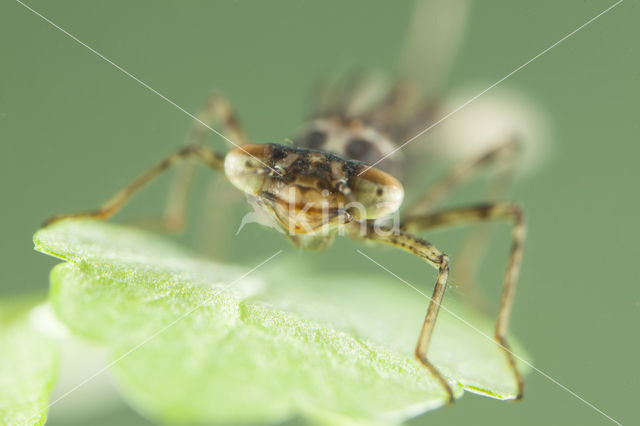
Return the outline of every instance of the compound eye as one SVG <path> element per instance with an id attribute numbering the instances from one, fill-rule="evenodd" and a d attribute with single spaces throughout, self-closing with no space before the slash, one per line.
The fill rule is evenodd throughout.
<path id="1" fill-rule="evenodd" d="M 374 168 L 370 168 L 360 175 L 356 175 L 352 180 L 350 185 L 353 192 L 353 197 L 357 205 L 352 213 L 359 219 L 375 219 L 383 217 L 398 210 L 402 202 L 404 194 L 403 188 L 399 181 L 392 176 L 380 170 Z"/>
<path id="2" fill-rule="evenodd" d="M 319 149 L 325 144 L 327 137 L 326 133 L 318 130 L 314 130 L 309 133 L 306 137 L 303 145 L 311 149 Z"/>
<path id="3" fill-rule="evenodd" d="M 267 145 L 250 144 L 238 147 L 227 153 L 224 164 L 225 174 L 232 184 L 241 190 L 247 193 L 254 194 L 258 192 L 262 186 L 265 180 L 264 165 L 267 160 Z"/>
<path id="4" fill-rule="evenodd" d="M 379 156 L 373 144 L 363 139 L 359 138 L 356 138 L 349 141 L 346 147 L 345 152 L 348 157 L 356 160 L 371 163 L 375 162 Z"/>

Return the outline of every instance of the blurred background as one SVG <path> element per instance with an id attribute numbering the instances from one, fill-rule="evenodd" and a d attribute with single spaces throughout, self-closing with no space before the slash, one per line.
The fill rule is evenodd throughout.
<path id="1" fill-rule="evenodd" d="M 640 381 L 638 327 L 640 323 L 640 291 L 634 266 L 638 252 L 638 186 L 640 65 L 637 3 L 627 0 L 503 82 L 499 87 L 517 91 L 546 114 L 550 132 L 548 158 L 516 183 L 509 197 L 525 204 L 529 223 L 528 241 L 510 330 L 530 352 L 534 365 L 621 423 L 637 422 L 636 398 Z M 271 1 L 267 2 L 50 2 L 31 0 L 29 5 L 190 112 L 196 113 L 214 89 L 223 92 L 233 103 L 251 138 L 257 142 L 283 142 L 303 120 L 312 102 L 311 90 L 322 76 L 356 67 L 368 67 L 394 76 L 413 8 L 410 2 Z M 31 235 L 50 214 L 94 208 L 143 169 L 183 143 L 193 120 L 14 1 L 0 4 L 0 125 L 2 210 L 0 256 L 0 297 L 47 292 L 49 270 L 57 261 L 32 251 Z M 458 50 L 441 92 L 446 96 L 461 87 L 486 88 L 614 3 L 588 0 L 521 2 L 472 2 Z M 215 258 L 253 266 L 276 247 L 295 254 L 298 250 L 270 229 L 252 225 L 233 237 L 247 207 L 220 181 L 203 169 L 198 175 L 185 234 L 176 238 Z M 526 397 L 520 404 L 501 402 L 468 394 L 453 406 L 426 414 L 410 424 L 607 424 L 611 421 L 543 376 L 533 371 L 526 379 Z M 508 226 L 497 226 L 479 277 L 492 307 L 496 308 L 508 244 Z M 344 239 L 324 254 L 299 253 L 318 268 L 379 273 L 377 267 L 355 252 L 357 243 Z M 75 416 L 53 406 L 49 424 L 143 424 L 147 422 L 117 400 L 102 411 Z M 113 220 L 126 223 L 161 214 L 171 176 L 165 176 L 147 189 Z M 382 248 L 367 248 L 408 279 L 424 284 L 424 266 L 409 256 Z M 455 253 L 464 231 L 434 233 L 429 239 L 448 252 Z M 481 199 L 481 184 L 469 184 L 456 193 L 450 203 Z M 211 134 L 208 144 L 225 151 L 223 140 Z M 215 205 L 223 207 L 228 219 L 213 218 Z"/>

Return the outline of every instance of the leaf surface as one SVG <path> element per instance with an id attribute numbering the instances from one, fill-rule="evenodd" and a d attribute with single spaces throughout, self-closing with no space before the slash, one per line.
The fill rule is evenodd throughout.
<path id="1" fill-rule="evenodd" d="M 33 313 L 44 305 L 36 306 L 32 298 L 16 300 L 3 300 L 0 304 L 0 425 L 43 425 L 47 417 L 49 396 L 57 375 L 58 363 L 58 348 L 56 343 L 40 331 L 34 324 Z"/>
<path id="2" fill-rule="evenodd" d="M 110 347 L 116 362 L 112 370 L 127 401 L 147 416 L 167 422 L 270 423 L 300 417 L 327 424 L 394 424 L 443 405 L 447 398 L 436 380 L 413 358 L 413 350 L 428 301 L 384 272 L 374 276 L 305 276 L 305 267 L 296 260 L 280 256 L 247 275 L 250 267 L 234 267 L 205 260 L 155 235 L 125 227 L 92 221 L 63 221 L 40 231 L 34 237 L 37 250 L 67 260 L 51 272 L 51 301 L 59 318 L 74 332 Z M 429 356 L 449 379 L 458 398 L 464 388 L 507 400 L 514 397 L 515 383 L 497 346 L 477 330 L 490 336 L 493 322 L 450 300 L 445 307 L 478 329 L 474 329 L 447 312 L 441 312 Z"/>

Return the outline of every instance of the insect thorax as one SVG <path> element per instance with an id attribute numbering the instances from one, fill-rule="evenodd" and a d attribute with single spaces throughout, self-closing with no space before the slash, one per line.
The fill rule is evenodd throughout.
<path id="1" fill-rule="evenodd" d="M 397 153 L 387 158 L 397 146 L 385 134 L 374 127 L 357 118 L 348 118 L 335 115 L 331 117 L 316 118 L 302 126 L 294 140 L 297 146 L 332 153 L 344 158 L 355 160 L 370 164 L 376 163 L 377 168 L 392 174 L 398 171 L 401 155 Z"/>

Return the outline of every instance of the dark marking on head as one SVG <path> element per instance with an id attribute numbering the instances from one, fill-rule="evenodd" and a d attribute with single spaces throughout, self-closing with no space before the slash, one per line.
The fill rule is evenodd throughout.
<path id="1" fill-rule="evenodd" d="M 384 192 L 382 188 L 378 188 L 376 192 L 379 197 L 383 195 L 383 191 Z"/>
<path id="2" fill-rule="evenodd" d="M 330 172 L 331 170 L 331 166 L 328 164 L 324 162 L 319 162 L 314 166 L 319 170 L 320 170 L 324 172 Z"/>
<path id="3" fill-rule="evenodd" d="M 347 177 L 347 179 L 349 179 L 355 175 L 359 170 L 361 166 L 361 164 L 355 162 L 347 161 L 343 163 L 343 170 L 345 173 Z"/>
<path id="4" fill-rule="evenodd" d="M 310 165 L 310 161 L 306 158 L 298 158 L 297 160 L 292 163 L 292 167 L 297 168 L 302 170 L 306 170 L 309 166 Z"/>
<path id="5" fill-rule="evenodd" d="M 269 165 L 282 173 L 271 177 L 285 184 L 289 184 L 304 176 L 325 180 L 328 184 L 327 190 L 338 191 L 346 195 L 350 194 L 349 182 L 355 176 L 365 170 L 368 164 L 357 160 L 346 159 L 327 152 L 313 150 L 303 147 L 292 147 L 276 144 L 268 144 L 269 148 L 267 152 L 268 157 L 265 159 Z"/>
<path id="6" fill-rule="evenodd" d="M 283 146 L 275 144 L 269 144 L 272 148 L 271 156 L 273 161 L 278 161 L 288 156 L 287 150 Z"/>

